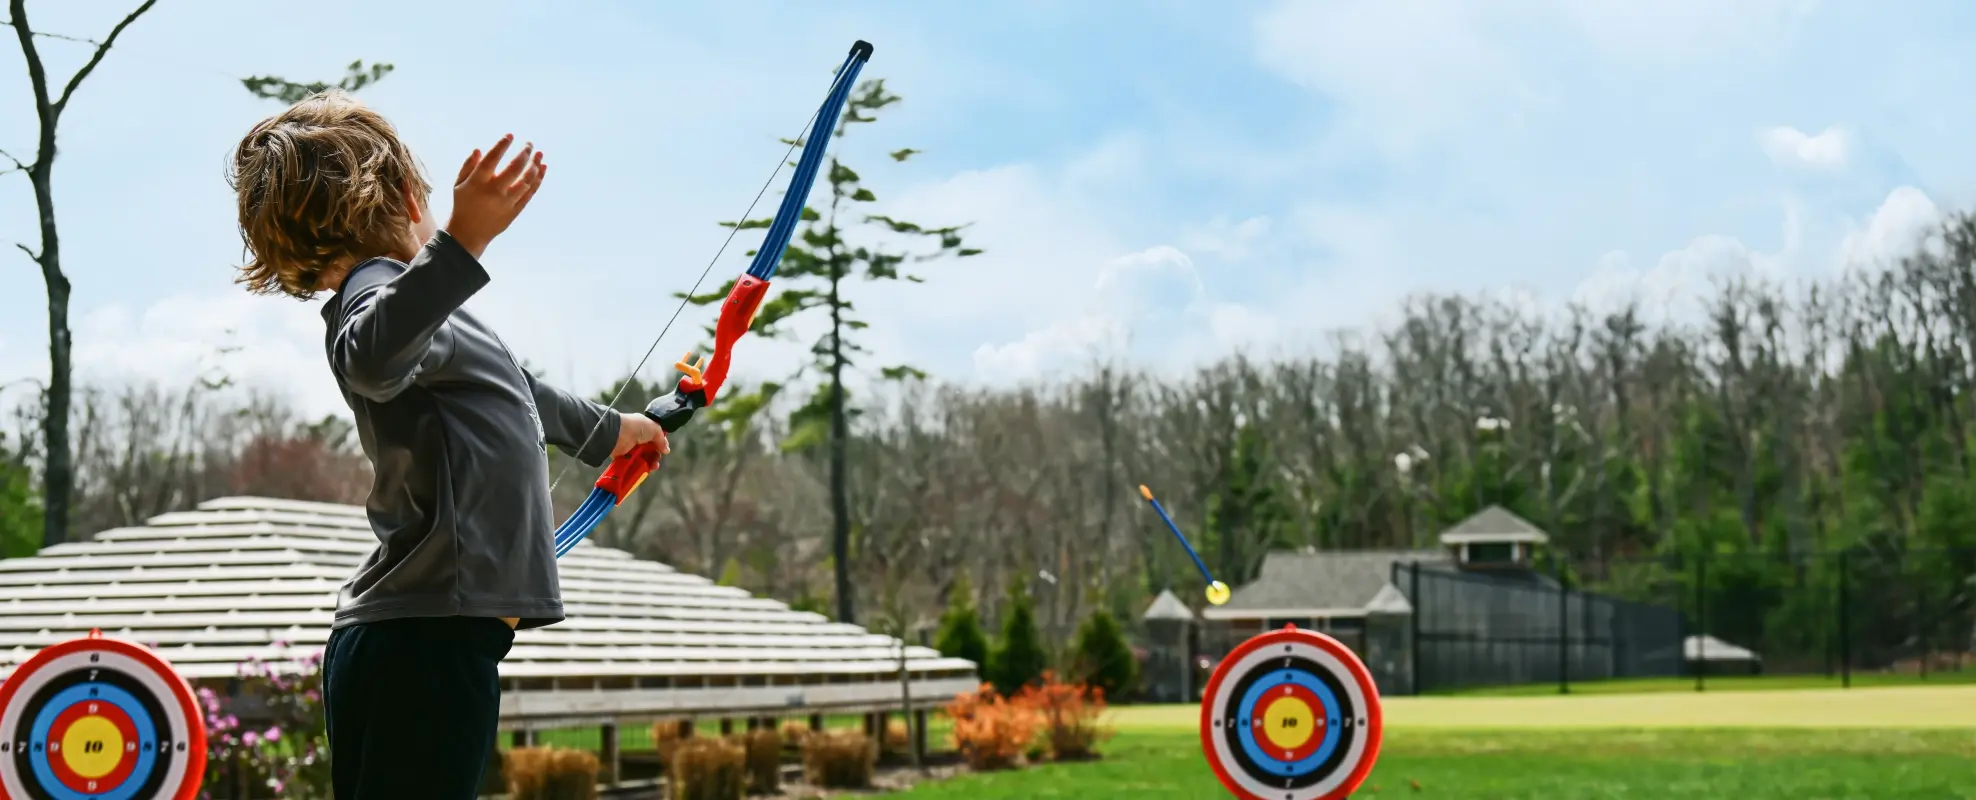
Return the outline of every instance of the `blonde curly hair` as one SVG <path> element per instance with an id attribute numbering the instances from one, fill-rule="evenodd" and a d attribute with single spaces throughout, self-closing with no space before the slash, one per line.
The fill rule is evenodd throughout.
<path id="1" fill-rule="evenodd" d="M 256 125 L 238 144 L 228 172 L 228 182 L 237 194 L 239 228 L 248 256 L 236 280 L 258 295 L 283 293 L 306 301 L 326 287 L 324 277 L 337 275 L 363 260 L 389 254 L 406 239 L 412 209 L 408 207 L 407 188 L 416 193 L 423 207 L 432 191 L 413 155 L 389 122 L 345 92 L 332 90 L 313 95 Z"/>

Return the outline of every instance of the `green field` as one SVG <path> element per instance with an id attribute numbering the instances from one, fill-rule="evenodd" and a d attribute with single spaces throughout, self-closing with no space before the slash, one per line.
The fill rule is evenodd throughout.
<path id="1" fill-rule="evenodd" d="M 1751 800 L 1822 800 L 1826 798 L 1915 798 L 1976 800 L 1976 686 L 1911 688 L 1579 695 L 1563 697 L 1456 697 L 1392 698 L 1387 703 L 1389 727 L 1379 764 L 1359 796 L 1568 800 L 1575 798 L 1737 798 Z M 1197 800 L 1227 796 L 1208 772 L 1195 735 L 1195 707 L 1123 708 L 1111 716 L 1118 733 L 1102 762 L 1044 766 L 1013 773 L 964 776 L 900 795 L 906 798 L 1167 798 Z"/>
<path id="2" fill-rule="evenodd" d="M 1512 696 L 1395 697 L 1383 701 L 1388 726 L 1395 731 L 1457 729 L 1812 728 L 1976 729 L 1976 685 L 1842 690 L 1769 689 L 1760 691 Z M 1193 730 L 1198 723 L 1196 706 L 1154 706 L 1123 708 L 1112 716 L 1120 731 Z"/>
<path id="3" fill-rule="evenodd" d="M 1790 689 L 1841 689 L 1846 684 L 1840 677 L 1817 674 L 1782 674 L 1750 676 L 1709 676 L 1704 679 L 1706 691 L 1748 691 Z M 1919 675 L 1911 672 L 1863 672 L 1852 675 L 1849 680 L 1852 688 L 1875 688 L 1905 686 L 1949 686 L 1976 683 L 1976 668 Z M 1626 679 L 1569 683 L 1570 694 L 1630 694 L 1664 692 L 1695 692 L 1696 680 L 1691 677 Z M 1446 696 L 1536 696 L 1561 694 L 1555 683 L 1526 683 L 1507 686 L 1463 688 L 1431 693 Z"/>

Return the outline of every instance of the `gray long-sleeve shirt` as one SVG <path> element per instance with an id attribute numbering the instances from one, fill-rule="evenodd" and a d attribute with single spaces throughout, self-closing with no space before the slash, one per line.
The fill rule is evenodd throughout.
<path id="1" fill-rule="evenodd" d="M 620 418 L 606 408 L 543 383 L 527 372 L 494 332 L 460 306 L 490 280 L 479 261 L 443 231 L 425 245 L 409 265 L 381 257 L 356 266 L 321 311 L 327 324 L 325 343 L 330 367 L 354 415 L 363 448 L 376 471 L 366 511 L 380 544 L 341 590 L 333 627 L 407 617 L 470 616 L 519 618 L 518 628 L 547 626 L 564 618 L 552 538 L 556 524 L 548 487 L 547 444 L 570 451 L 588 442 L 575 456 L 592 467 L 606 462 L 616 442 Z"/>

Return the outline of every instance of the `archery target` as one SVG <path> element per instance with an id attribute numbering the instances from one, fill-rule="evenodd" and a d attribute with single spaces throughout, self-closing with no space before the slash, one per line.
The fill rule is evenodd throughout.
<path id="1" fill-rule="evenodd" d="M 1201 723 L 1202 747 L 1212 769 L 1225 787 L 1243 800 L 1338 800 L 1349 796 L 1368 776 L 1376 759 L 1382 735 L 1382 715 L 1376 684 L 1359 658 L 1337 640 L 1321 634 L 1289 627 L 1252 637 L 1223 658 L 1204 689 Z"/>
<path id="2" fill-rule="evenodd" d="M 189 686 L 164 660 L 140 645 L 93 636 L 44 648 L 0 683 L 0 800 L 192 800 L 199 791 L 205 769 L 206 745 L 203 721 Z"/>

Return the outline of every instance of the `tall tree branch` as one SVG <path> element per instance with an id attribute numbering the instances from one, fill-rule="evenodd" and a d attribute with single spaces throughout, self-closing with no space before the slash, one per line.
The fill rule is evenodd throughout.
<path id="1" fill-rule="evenodd" d="M 155 5 L 158 0 L 147 0 L 134 10 L 113 28 L 109 34 L 96 48 L 87 62 L 72 77 L 64 88 L 60 97 L 54 104 L 57 113 L 63 110 L 74 92 L 82 82 L 99 64 L 124 30 Z M 25 0 L 15 0 L 17 6 Z"/>
<path id="2" fill-rule="evenodd" d="M 10 23 L 15 30 L 27 65 L 31 86 L 34 92 L 37 111 L 44 129 L 50 127 L 56 112 L 48 97 L 46 72 L 26 16 L 25 0 L 10 0 Z"/>

